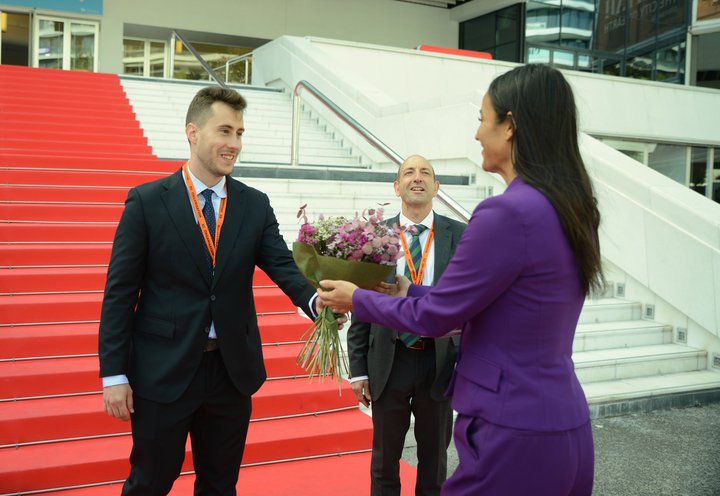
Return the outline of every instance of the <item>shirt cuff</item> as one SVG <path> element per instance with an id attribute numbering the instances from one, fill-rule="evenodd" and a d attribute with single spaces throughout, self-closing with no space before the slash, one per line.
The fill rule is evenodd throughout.
<path id="1" fill-rule="evenodd" d="M 358 376 L 356 377 L 350 378 L 349 381 L 352 385 L 352 383 L 364 380 L 369 380 L 369 377 L 367 376 Z"/>
<path id="2" fill-rule="evenodd" d="M 311 320 L 316 320 L 318 316 L 316 312 L 315 303 L 318 296 L 316 292 L 310 299 L 309 303 L 309 307 L 311 314 L 310 316 Z"/>
<path id="3" fill-rule="evenodd" d="M 117 375 L 104 377 L 102 379 L 103 384 L 103 388 L 124 384 L 129 384 L 129 381 L 126 375 Z"/>

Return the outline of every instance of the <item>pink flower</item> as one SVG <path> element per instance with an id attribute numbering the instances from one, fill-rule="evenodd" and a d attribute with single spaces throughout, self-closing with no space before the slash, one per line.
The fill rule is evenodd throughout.
<path id="1" fill-rule="evenodd" d="M 354 218 L 348 219 L 342 217 L 328 218 L 320 215 L 317 221 L 309 223 L 306 216 L 306 209 L 307 205 L 303 205 L 298 212 L 298 218 L 302 218 L 303 224 L 299 227 L 298 242 L 315 246 L 319 254 L 352 261 L 361 261 L 389 265 L 393 265 L 398 256 L 399 248 L 399 236 L 402 232 L 397 226 L 389 227 L 382 223 L 382 208 L 364 210 L 361 217 L 356 211 Z"/>

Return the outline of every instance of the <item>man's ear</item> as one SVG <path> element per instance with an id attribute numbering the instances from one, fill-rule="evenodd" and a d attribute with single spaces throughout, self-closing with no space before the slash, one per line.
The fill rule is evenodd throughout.
<path id="1" fill-rule="evenodd" d="M 197 136 L 199 129 L 194 123 L 190 122 L 186 126 L 185 130 L 187 139 L 191 144 L 196 145 L 197 143 Z"/>
<path id="2" fill-rule="evenodd" d="M 395 180 L 393 184 L 394 189 L 396 197 L 400 197 L 400 193 L 399 184 L 398 180 Z"/>

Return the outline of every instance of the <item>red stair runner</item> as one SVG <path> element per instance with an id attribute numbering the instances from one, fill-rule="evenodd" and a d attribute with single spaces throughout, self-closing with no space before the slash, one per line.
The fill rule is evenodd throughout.
<path id="1" fill-rule="evenodd" d="M 0 65 L 0 256 L 0 495 L 48 491 L 55 496 L 83 496 L 119 494 L 119 483 L 128 475 L 129 424 L 108 417 L 103 410 L 97 358 L 98 318 L 113 235 L 129 187 L 175 172 L 181 163 L 155 159 L 116 76 Z M 360 411 L 346 382 L 340 396 L 335 381 L 310 381 L 294 361 L 303 335 L 310 324 L 263 272 L 256 271 L 254 287 L 268 380 L 253 398 L 253 417 L 238 487 L 240 494 L 254 487 L 257 494 L 332 494 L 355 495 L 368 493 L 371 420 Z M 184 475 L 175 485 L 172 495 L 191 494 L 192 475 Z M 40 122 L 49 129 L 41 138 L 28 140 L 23 130 Z M 414 470 L 403 464 L 403 494 L 412 494 Z M 192 470 L 192 457 L 188 449 L 184 471 Z M 52 99 L 36 100 L 38 91 L 52 94 Z"/>

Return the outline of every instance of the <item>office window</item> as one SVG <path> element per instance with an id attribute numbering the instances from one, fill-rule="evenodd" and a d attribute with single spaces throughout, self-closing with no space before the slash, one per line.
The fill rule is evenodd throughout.
<path id="1" fill-rule="evenodd" d="M 123 41 L 123 74 L 162 78 L 166 76 L 167 45 L 164 41 L 144 39 L 125 38 Z"/>
<path id="2" fill-rule="evenodd" d="M 87 71 L 94 72 L 97 66 L 97 51 L 99 24 L 95 22 L 75 20 L 43 16 L 36 16 L 34 20 L 34 39 L 33 66 L 39 67 Z"/>
<path id="3" fill-rule="evenodd" d="M 492 54 L 494 59 L 515 62 L 522 62 L 522 5 L 518 4 L 460 23 L 460 32 L 459 48 L 463 49 L 480 51 Z"/>

